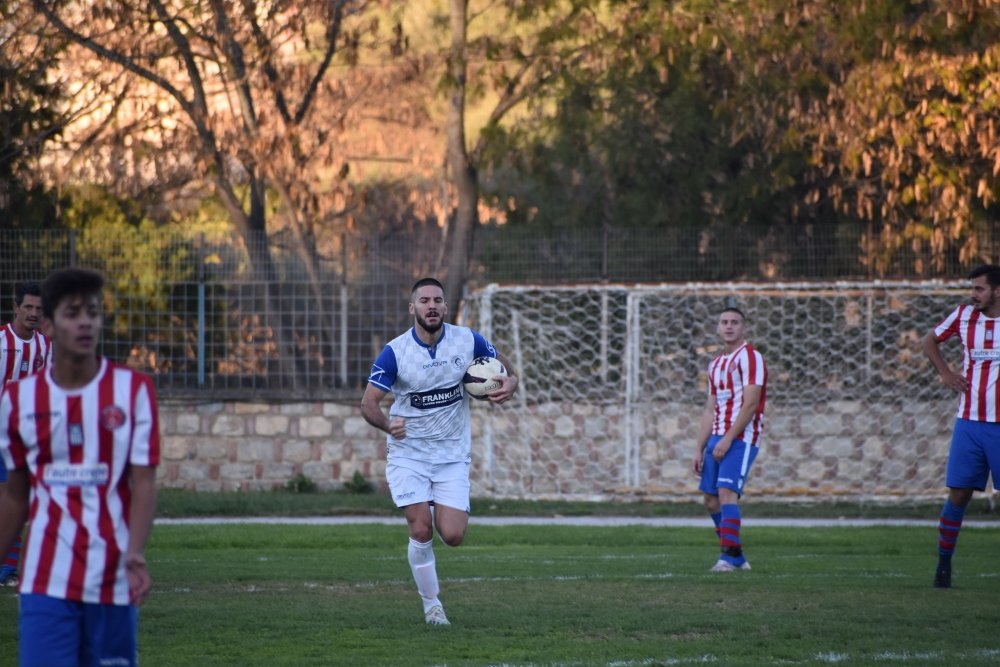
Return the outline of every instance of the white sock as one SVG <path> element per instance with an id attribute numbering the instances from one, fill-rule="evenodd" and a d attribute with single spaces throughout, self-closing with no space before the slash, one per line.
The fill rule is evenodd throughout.
<path id="1" fill-rule="evenodd" d="M 423 544 L 410 537 L 408 549 L 408 559 L 413 576 L 423 603 L 425 613 L 434 606 L 441 604 L 438 598 L 439 586 L 433 549 L 433 539 Z"/>

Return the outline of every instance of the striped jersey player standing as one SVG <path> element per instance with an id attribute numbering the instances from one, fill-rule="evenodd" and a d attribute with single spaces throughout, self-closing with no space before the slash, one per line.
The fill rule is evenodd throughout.
<path id="1" fill-rule="evenodd" d="M 937 588 L 951 588 L 953 556 L 966 509 L 976 490 L 984 492 L 991 470 L 995 487 L 1000 476 L 1000 389 L 997 382 L 1000 372 L 1000 265 L 981 265 L 968 274 L 971 284 L 970 304 L 959 306 L 923 338 L 923 350 L 934 366 L 944 384 L 960 394 L 958 409 L 954 425 L 946 472 L 946 482 L 949 492 L 940 514 L 938 530 L 938 560 L 933 585 Z M 962 373 L 955 373 L 942 355 L 939 344 L 957 335 L 964 352 Z"/>
<path id="2" fill-rule="evenodd" d="M 14 299 L 14 320 L 0 329 L 0 394 L 9 381 L 25 377 L 39 371 L 49 362 L 50 342 L 39 330 L 42 316 L 40 285 L 34 281 L 26 281 L 16 285 Z M 16 540 L 0 566 L 0 586 L 18 586 L 17 572 L 21 546 L 20 540 Z M 2 495 L 7 475 L 3 460 L 0 456 L 0 495 Z"/>
<path id="3" fill-rule="evenodd" d="M 762 354 L 745 341 L 746 320 L 744 314 L 734 306 L 723 310 L 718 319 L 717 333 L 724 346 L 724 353 L 715 358 L 708 367 L 708 395 L 701 420 L 692 468 L 701 478 L 699 489 L 704 493 L 704 503 L 715 525 L 721 548 L 720 556 L 710 571 L 723 572 L 751 569 L 742 551 L 740 500 L 747 476 L 758 452 L 766 399 L 767 371 Z"/>
<path id="4" fill-rule="evenodd" d="M 101 302 L 103 279 L 98 273 L 80 269 L 64 269 L 53 272 L 42 284 L 43 325 L 53 344 L 53 361 L 43 372 L 9 383 L 0 400 L 0 451 L 9 471 L 8 493 L 0 501 L 0 548 L 11 544 L 27 517 L 28 526 L 20 585 L 19 653 L 21 667 L 57 667 L 77 665 L 137 665 L 137 606 L 142 603 L 151 585 L 143 554 L 153 521 L 155 501 L 155 470 L 160 454 L 156 400 L 151 378 L 98 356 L 97 349 L 103 321 Z"/>
<path id="5" fill-rule="evenodd" d="M 443 322 L 448 311 L 441 283 L 431 277 L 416 281 L 410 293 L 409 312 L 414 318 L 414 326 L 387 344 L 374 362 L 361 405 L 363 417 L 373 426 L 387 433 L 386 478 L 395 504 L 402 509 L 409 528 L 408 562 L 422 602 L 426 624 L 449 625 L 439 598 L 439 585 L 433 548 L 433 534 L 435 527 L 444 544 L 460 546 L 467 530 L 470 505 L 471 424 L 469 402 L 462 385 L 466 369 L 474 357 L 496 357 L 509 370 L 500 387 L 487 394 L 490 401 L 501 405 L 514 394 L 519 381 L 506 357 L 499 352 L 475 330 Z M 387 416 L 379 404 L 390 391 L 394 399 Z"/>

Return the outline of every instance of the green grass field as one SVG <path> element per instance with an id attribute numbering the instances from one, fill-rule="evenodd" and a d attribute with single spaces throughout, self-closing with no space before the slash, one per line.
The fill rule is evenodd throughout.
<path id="1" fill-rule="evenodd" d="M 955 563 L 955 589 L 944 591 L 931 588 L 937 531 L 926 527 L 805 528 L 747 527 L 744 535 L 752 572 L 708 574 L 716 553 L 712 529 L 648 527 L 486 526 L 471 524 L 466 544 L 456 549 L 435 545 L 444 601 L 452 627 L 426 627 L 405 558 L 405 526 L 166 525 L 156 527 L 148 555 L 156 589 L 140 614 L 140 654 L 143 667 L 206 665 L 260 666 L 283 665 L 553 665 L 993 665 L 1000 659 L 1000 573 L 996 567 L 1000 528 L 965 528 Z M 0 594 L 0 633 L 0 660 L 13 665 L 15 596 Z"/>

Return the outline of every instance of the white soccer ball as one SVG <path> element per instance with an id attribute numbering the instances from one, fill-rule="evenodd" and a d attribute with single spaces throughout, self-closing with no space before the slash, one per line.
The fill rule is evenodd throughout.
<path id="1" fill-rule="evenodd" d="M 498 359 L 490 357 L 480 357 L 473 360 L 467 369 L 463 380 L 465 391 L 471 396 L 480 400 L 487 400 L 486 394 L 500 387 L 502 382 L 492 379 L 498 376 L 507 376 L 506 368 Z"/>

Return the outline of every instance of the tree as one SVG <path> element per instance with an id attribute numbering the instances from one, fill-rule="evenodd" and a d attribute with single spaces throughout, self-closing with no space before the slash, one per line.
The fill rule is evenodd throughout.
<path id="1" fill-rule="evenodd" d="M 35 163 L 44 146 L 61 131 L 62 119 L 55 109 L 62 93 L 59 87 L 48 82 L 48 76 L 61 46 L 60 42 L 39 39 L 33 30 L 32 15 L 21 3 L 0 0 L 0 90 L 0 214 L 6 226 L 39 227 L 52 215 L 53 199 L 37 176 Z"/>
<path id="2" fill-rule="evenodd" d="M 733 241 L 756 250 L 758 265 L 751 275 L 823 275 L 822 265 L 851 252 L 861 257 L 858 264 L 829 267 L 839 275 L 863 271 L 872 276 L 912 273 L 937 276 L 951 266 L 993 256 L 981 243 L 997 213 L 1000 142 L 996 142 L 999 5 L 992 0 L 955 0 L 915 3 L 898 0 L 754 0 L 742 3 L 690 0 L 686 2 L 607 3 L 603 45 L 591 67 L 576 67 L 545 91 L 554 104 L 539 96 L 527 102 L 543 112 L 518 126 L 493 134 L 493 163 L 510 165 L 501 190 L 513 204 L 506 213 L 513 224 L 549 225 L 612 222 L 619 228 L 650 226 L 666 230 L 676 242 L 673 256 L 704 258 L 698 273 L 670 277 L 731 278 L 741 275 L 722 250 Z M 713 266 L 734 271 L 728 274 L 706 273 Z"/>
<path id="3" fill-rule="evenodd" d="M 447 148 L 447 178 L 454 191 L 455 205 L 449 220 L 446 256 L 446 300 L 457 314 L 468 277 L 476 229 L 479 225 L 480 192 L 479 171 L 484 162 L 488 139 L 531 96 L 540 94 L 562 69 L 570 67 L 588 47 L 586 26 L 590 23 L 589 1 L 569 0 L 562 2 L 539 0 L 485 4 L 470 15 L 469 0 L 449 0 L 449 23 L 450 38 L 444 87 L 448 95 L 448 110 L 446 122 Z M 466 133 L 469 96 L 487 110 L 486 119 L 471 146 Z M 470 39 L 469 32 L 471 27 L 477 28 Z"/>
<path id="4" fill-rule="evenodd" d="M 984 248 L 983 240 L 995 229 L 1000 191 L 1000 84 L 1000 3 L 988 0 L 953 0 L 905 6 L 900 3 L 856 3 L 850 8 L 852 19 L 860 23 L 890 15 L 897 21 L 882 23 L 871 39 L 878 54 L 848 70 L 830 86 L 826 104 L 807 106 L 794 125 L 809 144 L 812 183 L 808 201 L 827 198 L 841 214 L 866 221 L 871 231 L 860 244 L 863 255 L 879 276 L 898 270 L 900 253 L 913 255 L 912 272 L 923 276 L 940 275 L 950 266 L 996 260 L 996 248 Z"/>
<path id="5" fill-rule="evenodd" d="M 368 49 L 383 49 L 388 54 L 403 39 L 398 29 L 388 40 L 380 37 L 380 13 L 389 3 L 375 0 L 305 0 L 301 2 L 197 0 L 192 2 L 101 0 L 81 5 L 35 0 L 32 4 L 56 34 L 79 47 L 66 62 L 80 82 L 75 111 L 90 130 L 75 149 L 89 158 L 75 164 L 81 174 L 131 182 L 138 193 L 146 186 L 196 189 L 205 184 L 222 204 L 247 249 L 251 277 L 267 286 L 258 312 L 280 313 L 280 280 L 286 269 L 276 260 L 270 238 L 279 219 L 288 233 L 288 243 L 312 288 L 323 331 L 336 331 L 336 323 L 323 306 L 324 290 L 320 251 L 338 240 L 338 235 L 326 233 L 326 246 L 319 241 L 320 233 L 344 226 L 351 196 L 344 179 L 349 167 L 336 139 L 371 82 L 353 76 L 352 70 Z M 270 323 L 284 359 L 295 358 L 287 323 L 277 320 Z M 332 68 L 338 63 L 346 66 L 341 79 L 331 77 Z M 94 143 L 105 140 L 104 151 L 94 151 Z"/>

